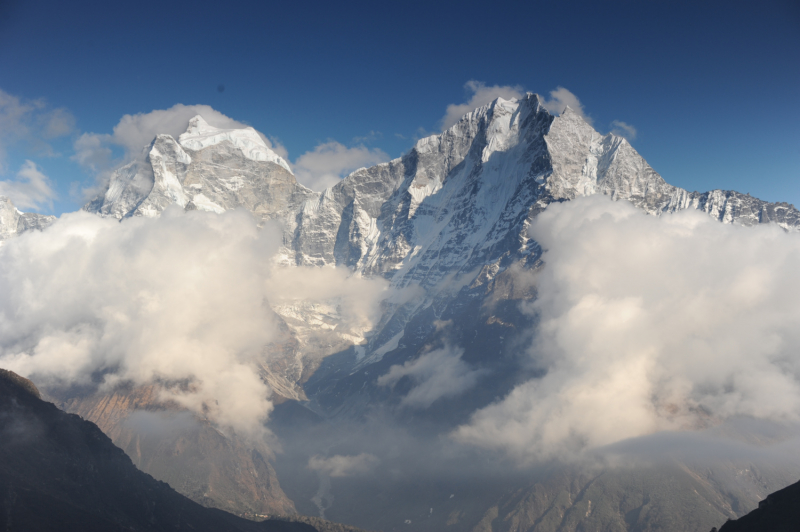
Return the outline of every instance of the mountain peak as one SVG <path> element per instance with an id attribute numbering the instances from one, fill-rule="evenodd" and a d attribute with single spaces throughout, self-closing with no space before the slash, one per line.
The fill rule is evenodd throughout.
<path id="1" fill-rule="evenodd" d="M 4 240 L 17 236 L 26 231 L 35 229 L 42 230 L 53 222 L 56 218 L 51 215 L 43 215 L 36 213 L 24 213 L 17 208 L 9 197 L 0 195 L 0 244 Z"/>
<path id="2" fill-rule="evenodd" d="M 257 131 L 251 127 L 235 129 L 224 129 L 215 127 L 207 123 L 201 115 L 197 115 L 189 121 L 188 129 L 178 137 L 178 142 L 184 148 L 196 151 L 227 141 L 239 148 L 245 157 L 252 160 L 272 162 L 279 165 L 291 173 L 291 169 L 285 160 L 274 152 Z"/>
<path id="3" fill-rule="evenodd" d="M 198 114 L 193 117 L 189 121 L 187 129 L 185 133 L 196 134 L 200 132 L 201 130 L 216 129 L 209 125 L 202 116 Z"/>

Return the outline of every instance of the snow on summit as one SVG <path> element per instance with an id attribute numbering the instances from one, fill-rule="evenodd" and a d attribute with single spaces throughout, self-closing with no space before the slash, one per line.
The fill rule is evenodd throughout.
<path id="1" fill-rule="evenodd" d="M 189 121 L 189 125 L 185 133 L 181 134 L 178 139 L 179 144 L 185 148 L 196 151 L 227 141 L 241 150 L 244 156 L 251 160 L 272 162 L 281 166 L 291 173 L 291 169 L 286 161 L 269 148 L 253 127 L 241 129 L 222 129 L 211 126 L 200 115 L 196 115 Z"/>

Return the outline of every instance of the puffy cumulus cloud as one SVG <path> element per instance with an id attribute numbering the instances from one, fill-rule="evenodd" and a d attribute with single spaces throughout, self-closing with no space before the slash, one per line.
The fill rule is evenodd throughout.
<path id="1" fill-rule="evenodd" d="M 637 135 L 637 131 L 634 126 L 618 120 L 615 120 L 610 123 L 612 127 L 611 132 L 615 135 L 620 136 L 628 140 L 629 142 L 635 140 Z"/>
<path id="2" fill-rule="evenodd" d="M 299 182 L 313 190 L 322 191 L 334 185 L 347 175 L 358 168 L 370 166 L 389 160 L 389 156 L 381 150 L 376 148 L 370 149 L 363 145 L 348 148 L 347 146 L 335 141 L 330 141 L 316 146 L 313 151 L 309 151 L 297 158 L 293 165 L 293 170 Z"/>
<path id="3" fill-rule="evenodd" d="M 446 113 L 440 122 L 440 130 L 444 131 L 456 123 L 466 114 L 479 107 L 487 104 L 499 97 L 506 99 L 518 99 L 524 96 L 524 92 L 522 87 L 518 85 L 514 86 L 502 86 L 498 85 L 488 86 L 481 81 L 471 80 L 466 83 L 464 87 L 471 95 L 467 102 L 459 104 L 451 104 L 447 106 Z"/>
<path id="4" fill-rule="evenodd" d="M 401 366 L 396 364 L 390 368 L 389 372 L 379 377 L 377 383 L 382 386 L 394 386 L 402 377 L 409 377 L 415 385 L 409 392 L 401 401 L 401 405 L 413 408 L 427 408 L 438 399 L 458 396 L 476 385 L 479 378 L 486 371 L 472 368 L 462 360 L 463 349 L 447 345 L 443 348 L 429 351 L 416 359 L 408 361 Z"/>
<path id="5" fill-rule="evenodd" d="M 592 124 L 592 119 L 585 114 L 583 106 L 575 94 L 567 89 L 559 86 L 554 90 L 550 92 L 550 99 L 542 98 L 542 106 L 551 113 L 558 115 L 562 113 L 568 106 L 584 119 L 587 123 Z"/>
<path id="6" fill-rule="evenodd" d="M 712 425 L 740 415 L 791 423 L 800 416 L 800 304 L 800 235 L 785 232 L 774 226 L 743 227 L 724 225 L 697 211 L 650 218 L 625 202 L 612 202 L 601 195 L 549 206 L 532 225 L 531 236 L 543 245 L 545 266 L 537 275 L 538 298 L 529 309 L 540 317 L 537 339 L 531 351 L 533 362 L 546 370 L 545 376 L 519 385 L 504 400 L 476 412 L 470 422 L 453 433 L 457 440 L 504 451 L 518 458 L 532 459 L 583 450 L 666 430 L 686 430 Z"/>
<path id="7" fill-rule="evenodd" d="M 218 214 L 201 211 L 186 212 L 173 205 L 158 218 L 105 219 L 83 212 L 67 214 L 43 232 L 27 233 L 0 246 L 0 367 L 31 377 L 46 387 L 97 386 L 104 392 L 120 384 L 157 385 L 164 400 L 170 400 L 239 433 L 257 435 L 272 408 L 270 390 L 261 377 L 271 361 L 267 346 L 282 334 L 277 327 L 274 309 L 292 312 L 302 307 L 335 321 L 335 330 L 345 341 L 356 342 L 380 320 L 381 302 L 390 294 L 388 282 L 382 279 L 362 279 L 344 268 L 278 267 L 274 257 L 281 243 L 280 232 L 269 224 L 260 231 L 249 213 L 239 210 Z"/>
<path id="8" fill-rule="evenodd" d="M 5 196 L 10 198 L 17 208 L 39 210 L 45 207 L 52 208 L 52 201 L 57 198 L 57 194 L 53 189 L 50 179 L 45 175 L 33 161 L 26 160 L 18 172 L 15 180 L 0 181 L 0 196 Z"/>
<path id="9" fill-rule="evenodd" d="M 75 119 L 69 111 L 63 108 L 51 109 L 43 99 L 29 100 L 12 95 L 0 89 L 0 171 L 4 170 L 5 157 L 9 147 L 21 144 L 37 154 L 48 156 L 54 155 L 52 147 L 48 144 L 48 140 L 69 135 L 75 130 Z"/>
<path id="10" fill-rule="evenodd" d="M 308 469 L 333 477 L 343 477 L 367 473 L 378 464 L 379 460 L 376 456 L 368 453 L 359 453 L 361 454 L 351 456 L 341 455 L 335 455 L 327 458 L 319 455 L 315 455 L 310 458 L 308 462 Z"/>
<path id="11" fill-rule="evenodd" d="M 5 243 L 0 250 L 0 365 L 52 387 L 97 383 L 104 390 L 122 382 L 159 385 L 163 397 L 241 433 L 256 434 L 271 410 L 270 391 L 259 376 L 259 365 L 267 355 L 263 347 L 274 338 L 273 315 L 267 305 L 268 264 L 280 241 L 277 232 L 259 229 L 248 214 L 236 211 L 220 215 L 168 209 L 159 219 L 134 218 L 119 222 L 81 212 L 65 215 L 46 231 L 29 233 Z"/>

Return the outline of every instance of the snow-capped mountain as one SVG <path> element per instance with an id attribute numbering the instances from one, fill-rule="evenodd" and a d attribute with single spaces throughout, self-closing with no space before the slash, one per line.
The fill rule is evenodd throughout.
<path id="1" fill-rule="evenodd" d="M 0 196 L 0 242 L 31 230 L 42 230 L 55 221 L 55 216 L 43 215 L 36 213 L 24 213 L 18 210 L 10 199 L 4 196 Z"/>
<path id="2" fill-rule="evenodd" d="M 105 191 L 83 209 L 106 216 L 156 216 L 168 205 L 219 212 L 244 206 L 260 220 L 278 219 L 283 225 L 285 246 L 280 260 L 286 264 L 346 266 L 362 275 L 383 275 L 399 286 L 414 282 L 432 288 L 446 275 L 494 264 L 501 256 L 530 254 L 531 247 L 524 230 L 527 222 L 549 203 L 592 194 L 604 194 L 630 201 L 650 214 L 697 208 L 726 223 L 742 224 L 775 223 L 790 231 L 800 227 L 800 213 L 789 204 L 765 202 L 733 191 L 690 192 L 667 184 L 623 137 L 599 134 L 569 107 L 557 118 L 545 110 L 536 94 L 517 100 L 497 100 L 470 113 L 442 134 L 420 139 L 408 154 L 390 162 L 358 170 L 323 193 L 314 192 L 296 182 L 288 164 L 268 147 L 253 129 L 229 130 L 215 129 L 198 116 L 192 119 L 186 132 L 176 140 L 168 135 L 158 135 L 139 159 L 117 170 Z"/>
<path id="3" fill-rule="evenodd" d="M 139 159 L 116 171 L 106 191 L 83 208 L 104 216 L 156 216 L 169 205 L 220 212 L 244 206 L 259 220 L 276 220 L 282 225 L 284 245 L 278 259 L 284 265 L 344 266 L 357 275 L 386 277 L 397 289 L 417 285 L 426 290 L 427 298 L 410 306 L 389 305 L 379 327 L 369 339 L 355 334 L 359 349 L 359 365 L 371 364 L 396 347 L 410 318 L 437 300 L 441 303 L 476 281 L 486 284 L 515 261 L 536 259 L 539 249 L 526 233 L 531 220 L 551 202 L 602 193 L 618 200 L 627 200 L 652 215 L 696 208 L 723 222 L 744 225 L 772 222 L 792 232 L 800 227 L 800 212 L 789 204 L 765 202 L 733 191 L 690 192 L 668 184 L 623 137 L 599 133 L 568 107 L 559 117 L 548 113 L 535 93 L 518 100 L 499 99 L 470 113 L 441 134 L 423 138 L 402 158 L 356 171 L 323 193 L 314 192 L 296 182 L 288 164 L 270 149 L 252 128 L 233 130 L 215 129 L 197 115 L 178 139 L 159 134 Z M 299 349 L 283 367 L 287 381 L 271 383 L 295 399 L 304 395 L 295 385 L 307 364 L 335 351 L 302 352 L 310 323 L 320 321 L 320 308 L 277 308 L 299 335 Z M 325 317 L 336 321 L 335 311 Z"/>
<path id="4" fill-rule="evenodd" d="M 569 107 L 559 116 L 551 115 L 533 93 L 519 100 L 498 100 L 474 110 L 444 132 L 419 140 L 403 158 L 358 170 L 320 194 L 298 183 L 285 160 L 276 155 L 252 128 L 238 130 L 215 129 L 197 115 L 178 139 L 159 134 L 136 160 L 119 169 L 99 196 L 83 210 L 121 219 L 132 216 L 157 216 L 171 205 L 220 213 L 235 208 L 246 208 L 263 224 L 269 221 L 280 225 L 283 243 L 275 261 L 284 267 L 347 267 L 353 276 L 388 280 L 397 293 L 414 293 L 415 297 L 385 300 L 381 318 L 372 331 L 347 328 L 337 302 L 273 304 L 273 309 L 283 320 L 286 342 L 271 347 L 276 352 L 262 374 L 278 398 L 298 401 L 330 422 L 363 418 L 373 406 L 397 404 L 397 394 L 378 382 L 393 367 L 417 359 L 426 347 L 448 341 L 439 333 L 439 323 L 451 322 L 449 334 L 464 349 L 462 360 L 489 375 L 470 394 L 414 415 L 446 430 L 465 420 L 467 415 L 505 395 L 520 379 L 521 368 L 506 348 L 528 324 L 518 304 L 535 296 L 535 288 L 515 285 L 511 271 L 538 266 L 543 249 L 529 236 L 529 225 L 551 203 L 599 193 L 629 202 L 653 216 L 695 208 L 724 223 L 744 225 L 776 224 L 788 232 L 800 230 L 800 211 L 785 203 L 766 202 L 732 191 L 691 192 L 670 185 L 622 137 L 597 132 Z M 547 507 L 558 489 L 566 502 L 551 513 L 591 515 L 572 488 L 583 494 L 593 481 L 580 471 L 568 478 L 553 474 L 552 486 L 526 495 L 526 510 L 515 500 L 500 513 L 528 512 L 531 523 L 539 518 L 531 508 Z M 313 495 L 292 484 L 301 472 L 281 469 L 276 461 L 277 478 L 290 487 L 284 495 L 272 472 L 248 477 L 251 486 L 234 494 L 217 495 L 212 488 L 186 494 L 232 510 L 231 500 L 243 501 L 258 491 L 271 494 L 276 506 L 289 504 L 287 494 Z M 687 470 L 669 472 L 696 492 L 696 517 L 717 522 L 721 516 L 735 515 L 725 495 Z M 240 441 L 218 461 L 243 464 L 234 475 L 229 468 L 218 474 L 228 480 L 215 484 L 229 490 L 243 483 L 251 464 Z M 64 405 L 92 419 L 98 399 L 79 399 Z M 475 524 L 499 511 L 475 504 Z M 628 487 L 642 480 L 610 480 L 608 486 L 626 483 L 620 497 L 628 497 Z M 131 394 L 98 401 L 104 405 L 119 402 L 132 405 Z M 126 443 L 139 452 L 139 437 L 127 432 Z M 748 502 L 756 497 L 750 482 L 744 491 Z M 353 508 L 361 508 L 357 489 L 351 493 Z M 139 455 L 137 464 L 156 463 L 158 460 Z M 263 501 L 257 506 L 236 502 L 235 507 L 264 509 Z M 710 500 L 716 505 L 710 518 L 704 513 Z M 463 519 L 466 506 L 452 507 Z"/>
<path id="5" fill-rule="evenodd" d="M 269 148 L 254 129 L 225 130 L 209 126 L 202 117 L 196 116 L 190 121 L 188 129 L 177 140 L 169 135 L 158 135 L 149 146 L 144 148 L 140 157 L 117 170 L 105 190 L 83 209 L 119 219 L 131 216 L 157 216 L 169 205 L 176 204 L 188 210 L 197 209 L 218 212 L 244 206 L 260 219 L 267 220 L 279 217 L 290 223 L 292 212 L 297 211 L 305 200 L 316 194 L 296 182 L 287 163 Z"/>

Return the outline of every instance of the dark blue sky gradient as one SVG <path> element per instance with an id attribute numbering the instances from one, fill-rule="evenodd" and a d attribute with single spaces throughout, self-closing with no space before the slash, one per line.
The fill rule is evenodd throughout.
<path id="1" fill-rule="evenodd" d="M 374 131 L 381 135 L 370 143 L 394 157 L 409 149 L 420 130 L 435 132 L 447 105 L 466 101 L 465 82 L 476 79 L 490 85 L 517 85 L 542 95 L 562 85 L 579 97 L 597 129 L 606 133 L 615 118 L 635 126 L 639 136 L 631 143 L 668 182 L 693 190 L 732 188 L 773 201 L 785 200 L 800 206 L 800 4 L 796 0 L 753 2 L 660 2 L 648 1 L 586 2 L 174 2 L 0 1 L 0 90 L 27 99 L 45 98 L 51 107 L 65 107 L 76 116 L 78 132 L 110 133 L 123 114 L 169 108 L 176 103 L 205 104 L 281 140 L 292 160 L 330 138 L 347 144 Z M 22 144 L 9 149 L 5 179 L 17 170 L 22 160 L 32 157 L 59 186 L 62 197 L 54 211 L 77 209 L 78 201 L 69 197 L 70 182 L 92 180 L 69 158 L 72 138 L 55 143 L 62 157 L 38 158 Z"/>

